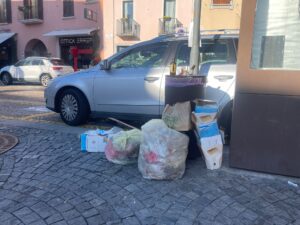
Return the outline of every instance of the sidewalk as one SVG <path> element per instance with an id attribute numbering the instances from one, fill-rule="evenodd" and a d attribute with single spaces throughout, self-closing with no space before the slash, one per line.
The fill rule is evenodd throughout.
<path id="1" fill-rule="evenodd" d="M 14 225 L 21 224 L 36 225 L 53 224 L 58 225 L 68 224 L 72 225 L 99 224 L 158 224 L 165 225 L 178 224 L 187 225 L 192 224 L 219 225 L 234 224 L 238 225 L 249 224 L 265 225 L 300 224 L 300 188 L 293 187 L 288 185 L 289 180 L 300 184 L 300 179 L 262 174 L 233 169 L 228 167 L 228 149 L 225 150 L 224 165 L 220 170 L 208 171 L 202 159 L 187 162 L 187 168 L 183 179 L 174 181 L 152 181 L 143 179 L 136 165 L 124 166 L 115 165 L 107 161 L 102 153 L 81 153 L 79 135 L 84 129 L 53 125 L 41 125 L 25 122 L 0 121 L 0 132 L 7 132 L 15 135 L 19 138 L 20 142 L 15 148 L 0 156 L 0 225 L 10 224 Z"/>

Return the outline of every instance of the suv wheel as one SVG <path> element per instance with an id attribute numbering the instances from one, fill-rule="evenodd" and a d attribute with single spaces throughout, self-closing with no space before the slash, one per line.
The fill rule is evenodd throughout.
<path id="1" fill-rule="evenodd" d="M 220 128 L 224 130 L 225 138 L 225 143 L 228 144 L 230 143 L 231 133 L 231 128 L 232 114 L 233 102 L 231 101 L 226 105 L 222 111 L 221 115 L 218 121 Z"/>
<path id="2" fill-rule="evenodd" d="M 6 72 L 2 74 L 1 79 L 1 80 L 4 85 L 8 85 L 12 84 L 12 78 L 10 74 Z"/>
<path id="3" fill-rule="evenodd" d="M 40 79 L 41 85 L 45 87 L 47 87 L 51 78 L 50 75 L 46 74 L 43 74 Z"/>
<path id="4" fill-rule="evenodd" d="M 84 95 L 80 92 L 76 90 L 72 89 L 67 90 L 62 93 L 59 106 L 60 108 L 60 115 L 63 121 L 67 124 L 72 126 L 76 126 L 84 123 L 87 121 L 89 114 L 89 108 L 88 103 Z"/>

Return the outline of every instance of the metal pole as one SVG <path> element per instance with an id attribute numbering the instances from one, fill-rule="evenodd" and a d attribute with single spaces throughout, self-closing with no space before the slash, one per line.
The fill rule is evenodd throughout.
<path id="1" fill-rule="evenodd" d="M 201 6 L 201 0 L 194 0 L 194 9 L 193 28 L 192 47 L 190 57 L 190 70 L 191 70 L 193 75 L 198 75 L 199 71 L 199 53 L 200 33 L 200 26 Z"/>

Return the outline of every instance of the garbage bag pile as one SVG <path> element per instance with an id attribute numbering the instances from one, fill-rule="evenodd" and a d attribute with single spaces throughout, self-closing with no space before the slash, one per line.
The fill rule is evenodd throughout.
<path id="1" fill-rule="evenodd" d="M 138 162 L 138 168 L 144 178 L 148 179 L 165 180 L 177 179 L 182 178 L 185 172 L 186 159 L 188 154 L 189 138 L 186 131 L 187 130 L 197 134 L 198 145 L 200 146 L 208 169 L 217 169 L 221 167 L 223 146 L 222 140 L 216 120 L 218 109 L 216 103 L 210 103 L 198 101 L 192 114 L 190 102 L 178 103 L 172 106 L 166 106 L 162 119 L 153 119 L 143 125 L 141 130 L 133 129 L 134 127 L 128 125 L 132 130 L 126 131 L 119 128 L 115 128 L 108 131 L 101 131 L 87 132 L 81 136 L 82 150 L 87 151 L 103 151 L 104 148 L 107 160 L 116 164 L 125 165 Z M 192 117 L 194 125 L 190 122 Z"/>

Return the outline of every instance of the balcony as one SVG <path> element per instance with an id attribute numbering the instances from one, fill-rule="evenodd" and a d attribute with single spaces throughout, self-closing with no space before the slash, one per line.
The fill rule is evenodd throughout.
<path id="1" fill-rule="evenodd" d="M 176 32 L 178 28 L 182 28 L 183 25 L 178 19 L 169 17 L 159 18 L 159 35 L 173 34 L 176 33 Z"/>
<path id="2" fill-rule="evenodd" d="M 126 18 L 122 18 L 122 19 L 117 20 L 117 35 L 122 38 L 135 38 L 139 39 L 140 35 L 140 26 L 135 20 Z"/>
<path id="3" fill-rule="evenodd" d="M 38 24 L 43 23 L 43 10 L 42 6 L 37 5 L 33 5 L 31 6 L 19 6 L 18 9 L 19 13 L 18 17 L 19 21 L 23 23 L 24 24 Z"/>

